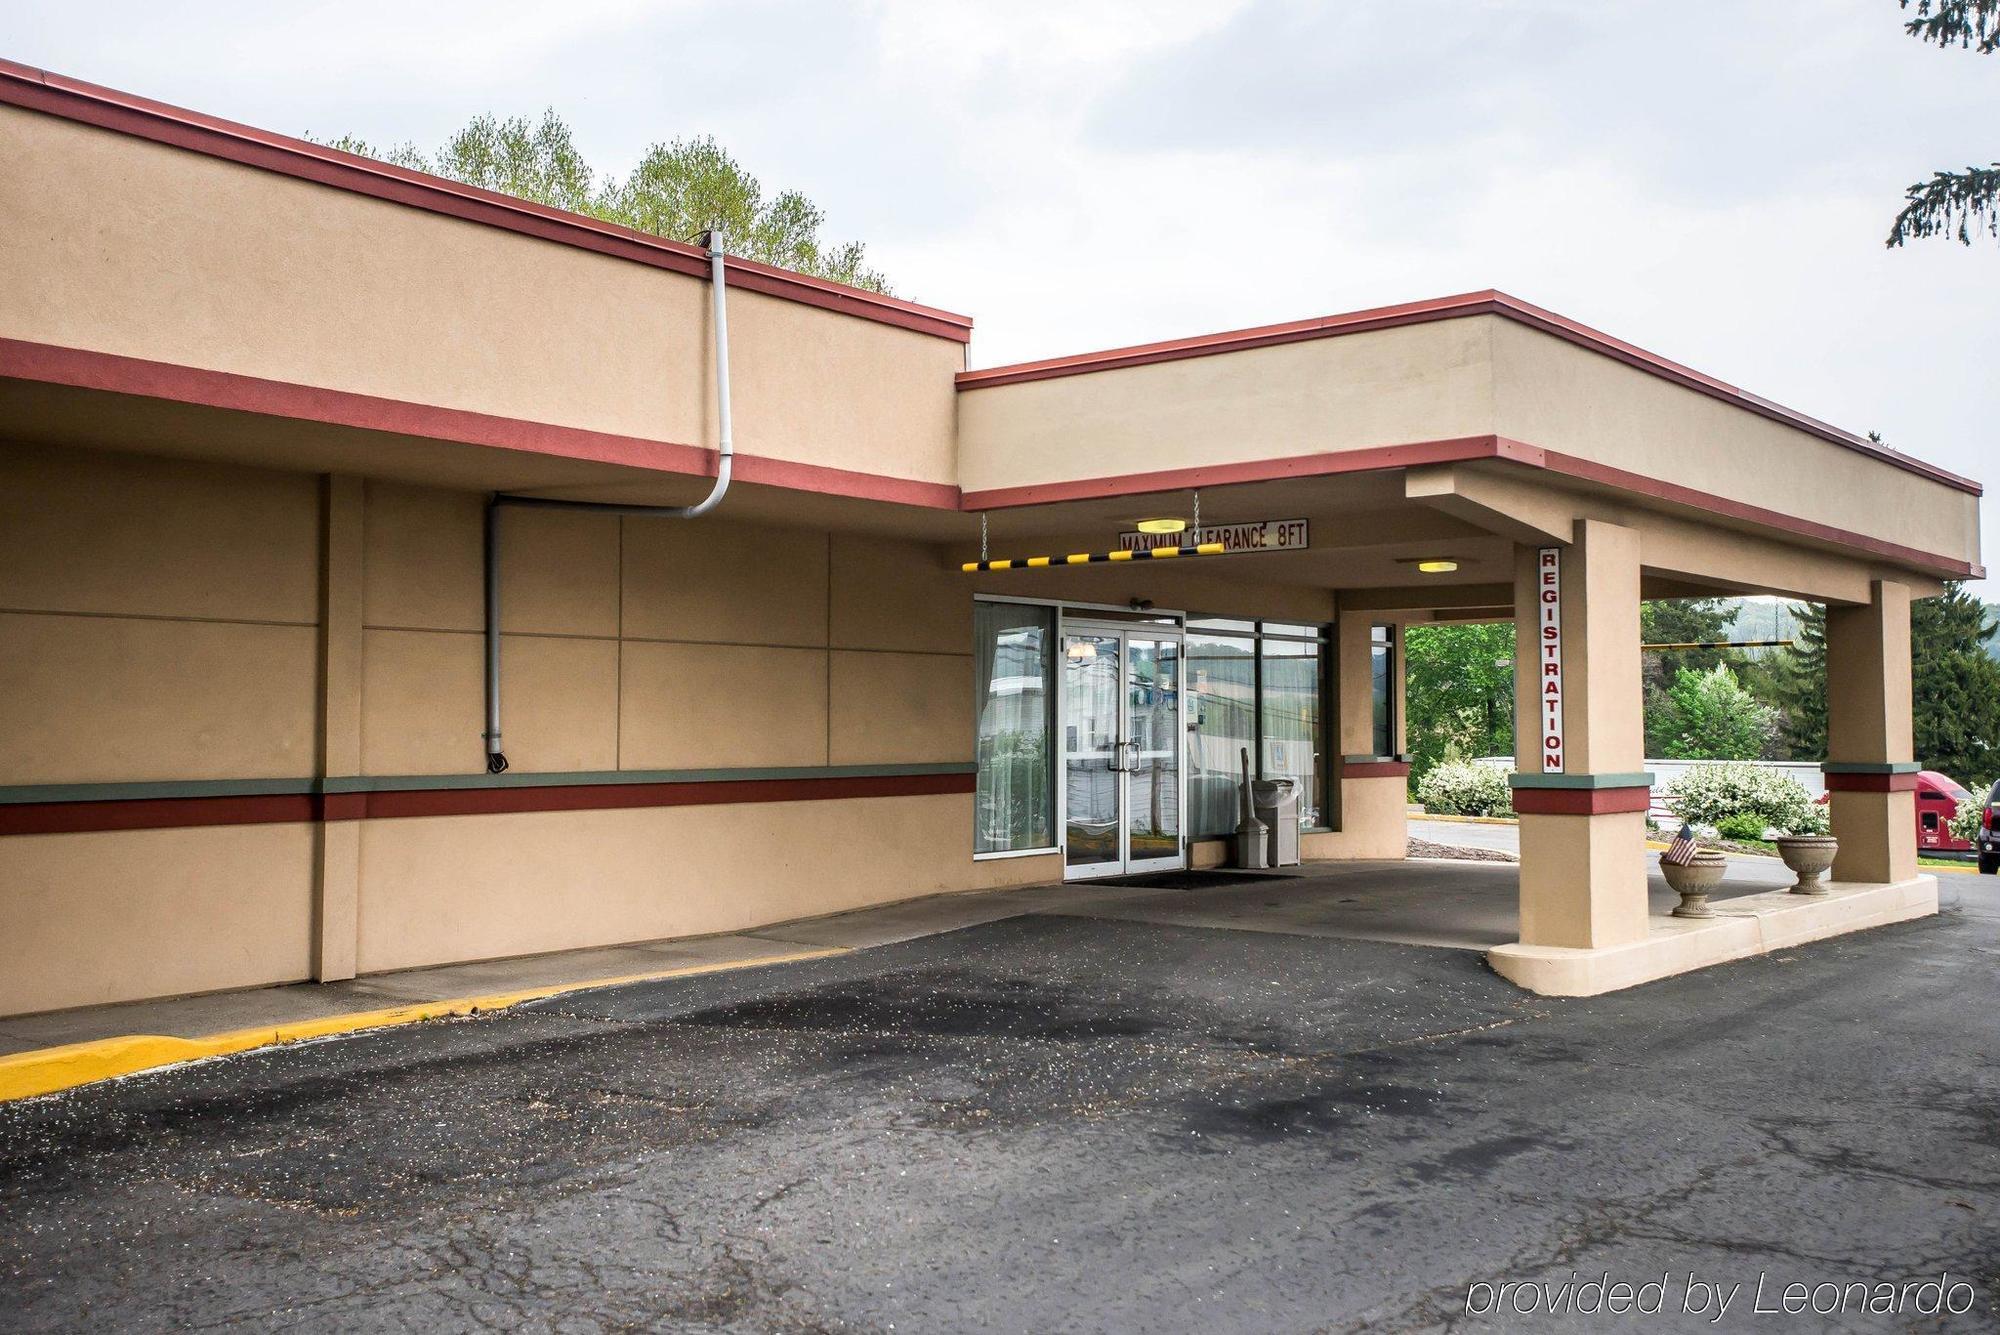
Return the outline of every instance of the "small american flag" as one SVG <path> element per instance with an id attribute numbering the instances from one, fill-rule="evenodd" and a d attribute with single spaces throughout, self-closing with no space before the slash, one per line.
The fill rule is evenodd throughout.
<path id="1" fill-rule="evenodd" d="M 1690 865 L 1699 849 L 1691 823 L 1684 821 L 1679 831 L 1667 849 L 1661 853 L 1661 861 L 1676 865 Z"/>

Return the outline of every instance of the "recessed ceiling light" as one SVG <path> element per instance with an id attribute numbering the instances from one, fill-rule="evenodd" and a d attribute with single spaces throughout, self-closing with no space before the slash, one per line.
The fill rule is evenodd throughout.
<path id="1" fill-rule="evenodd" d="M 1433 574 L 1455 572 L 1458 568 L 1458 562 L 1450 559 L 1430 559 L 1417 562 L 1417 567 L 1420 572 Z"/>
<path id="2" fill-rule="evenodd" d="M 1137 528 L 1139 532 L 1161 534 L 1184 532 L 1187 523 L 1179 518 L 1149 518 L 1137 520 Z"/>

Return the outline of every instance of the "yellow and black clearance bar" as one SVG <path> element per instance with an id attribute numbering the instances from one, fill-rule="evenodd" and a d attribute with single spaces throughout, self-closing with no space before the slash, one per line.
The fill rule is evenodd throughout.
<path id="1" fill-rule="evenodd" d="M 965 573 L 1062 566 L 1225 554 L 1226 547 L 1221 541 L 1187 546 L 1163 546 L 1145 550 L 1121 550 L 1104 553 L 1079 553 L 1053 557 L 1048 556 L 963 562 L 960 570 Z"/>

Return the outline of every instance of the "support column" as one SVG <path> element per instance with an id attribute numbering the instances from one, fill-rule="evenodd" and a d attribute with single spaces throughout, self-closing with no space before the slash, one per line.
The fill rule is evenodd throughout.
<path id="1" fill-rule="evenodd" d="M 1372 629 L 1376 623 L 1367 612 L 1341 612 L 1334 628 L 1338 731 L 1336 739 L 1340 857 L 1399 860 L 1407 855 L 1409 757 L 1404 753 L 1401 680 L 1403 675 L 1401 636 L 1392 631 L 1390 696 L 1392 708 L 1390 748 L 1383 754 L 1375 739 Z"/>
<path id="2" fill-rule="evenodd" d="M 361 682 L 363 633 L 364 483 L 357 477 L 327 476 L 322 479 L 322 535 L 318 774 L 323 818 L 316 824 L 312 966 L 315 980 L 332 981 L 354 978 L 357 965 L 360 823 L 341 809 L 346 797 L 325 792 L 327 780 L 359 776 L 361 769 Z"/>
<path id="3" fill-rule="evenodd" d="M 1825 766 L 1833 833 L 1840 841 L 1831 879 L 1845 882 L 1888 883 L 1905 881 L 1917 876 L 1915 817 L 1916 763 L 1914 759 L 1909 587 L 1902 583 L 1874 580 L 1869 604 L 1827 608 L 1826 622 L 1828 757 Z"/>
<path id="4" fill-rule="evenodd" d="M 1515 807 L 1521 818 L 1520 939 L 1523 945 L 1598 949 L 1643 940 L 1649 930 L 1644 839 L 1651 777 L 1644 773 L 1640 630 L 1640 546 L 1637 532 L 1619 525 L 1582 519 L 1569 546 L 1556 548 L 1553 565 L 1534 547 L 1517 548 L 1515 591 L 1517 630 Z M 1542 723 L 1552 700 L 1559 700 L 1560 744 L 1547 747 Z"/>

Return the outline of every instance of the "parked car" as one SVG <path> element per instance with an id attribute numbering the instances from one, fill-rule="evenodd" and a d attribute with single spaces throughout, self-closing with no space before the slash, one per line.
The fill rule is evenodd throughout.
<path id="1" fill-rule="evenodd" d="M 1991 875 L 2000 870 L 2000 781 L 1996 781 L 1987 796 L 1976 837 L 1979 873 Z"/>
<path id="2" fill-rule="evenodd" d="M 1918 851 L 1927 853 L 1962 854 L 1973 852 L 1973 842 L 1955 837 L 1949 828 L 1961 802 L 1971 799 L 1971 793 L 1948 776 L 1936 771 L 1923 770 L 1919 773 L 1916 797 Z"/>

